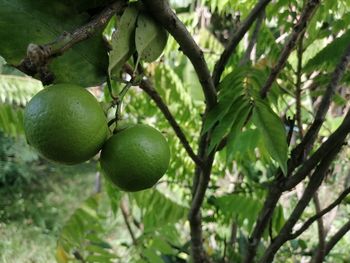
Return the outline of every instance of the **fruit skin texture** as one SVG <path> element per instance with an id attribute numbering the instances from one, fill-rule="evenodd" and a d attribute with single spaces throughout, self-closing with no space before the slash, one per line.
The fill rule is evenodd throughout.
<path id="1" fill-rule="evenodd" d="M 41 155 L 48 159 L 59 163 L 68 164 L 75 164 L 83 162 L 94 156 L 102 147 L 109 133 L 106 116 L 95 97 L 82 87 L 71 84 L 58 84 L 47 87 L 36 94 L 27 105 L 24 114 L 24 127 L 26 136 L 28 143 L 38 150 Z"/>
<path id="2" fill-rule="evenodd" d="M 168 144 L 163 135 L 156 129 L 147 125 L 138 124 L 122 130 L 113 135 L 105 144 L 101 152 L 101 167 L 108 179 L 122 190 L 131 192 L 143 190 L 152 187 L 164 174 L 168 167 L 170 159 L 170 152 Z"/>

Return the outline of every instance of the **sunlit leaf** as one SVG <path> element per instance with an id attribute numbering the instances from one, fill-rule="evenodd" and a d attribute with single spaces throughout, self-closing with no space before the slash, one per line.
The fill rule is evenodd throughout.
<path id="1" fill-rule="evenodd" d="M 256 100 L 253 112 L 253 121 L 256 126 L 263 136 L 262 138 L 265 143 L 268 150 L 272 158 L 278 162 L 284 174 L 286 174 L 287 170 L 288 148 L 286 138 L 286 134 L 284 126 L 280 119 L 265 102 Z"/>

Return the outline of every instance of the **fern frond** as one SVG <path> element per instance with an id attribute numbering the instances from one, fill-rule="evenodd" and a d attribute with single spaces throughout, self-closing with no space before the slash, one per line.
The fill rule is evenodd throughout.
<path id="1" fill-rule="evenodd" d="M 24 106 L 30 99 L 34 95 L 43 88 L 43 87 L 40 81 L 24 76 L 12 75 L 8 75 L 0 74 L 0 103 L 14 104 L 20 106 Z"/>

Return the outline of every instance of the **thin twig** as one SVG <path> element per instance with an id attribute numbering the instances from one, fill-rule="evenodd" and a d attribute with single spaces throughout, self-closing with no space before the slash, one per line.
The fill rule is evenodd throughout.
<path id="1" fill-rule="evenodd" d="M 269 90 L 276 79 L 281 70 L 283 69 L 290 54 L 294 48 L 296 44 L 298 39 L 302 33 L 306 28 L 308 22 L 314 13 L 315 9 L 319 4 L 321 0 L 309 0 L 304 9 L 299 20 L 293 28 L 293 31 L 284 47 L 276 64 L 272 70 L 267 80 L 264 85 L 261 89 L 261 98 L 265 98 Z"/>
<path id="2" fill-rule="evenodd" d="M 179 125 L 170 111 L 168 107 L 159 94 L 148 79 L 142 79 L 139 86 L 154 102 L 155 102 L 157 106 L 161 111 L 173 129 L 175 133 L 184 147 L 186 151 L 192 160 L 201 167 L 203 164 L 202 160 L 195 154 L 186 137 L 184 133 Z M 126 64 L 124 67 L 127 73 L 131 75 L 134 70 L 130 67 L 132 66 Z"/>
<path id="3" fill-rule="evenodd" d="M 230 38 L 227 46 L 224 51 L 221 55 L 214 68 L 212 75 L 215 87 L 217 88 L 222 74 L 227 63 L 228 63 L 229 59 L 239 43 L 241 41 L 245 34 L 250 28 L 254 22 L 259 16 L 260 13 L 264 10 L 266 6 L 271 0 L 259 0 L 259 1 L 252 10 L 248 16 L 240 26 L 234 35 Z"/>
<path id="4" fill-rule="evenodd" d="M 328 171 L 328 169 L 334 159 L 342 147 L 342 144 L 334 145 L 334 146 L 331 152 L 326 156 L 322 160 L 315 170 L 311 177 L 309 182 L 301 198 L 295 207 L 293 211 L 288 219 L 278 234 L 270 245 L 266 250 L 259 263 L 266 263 L 273 262 L 274 257 L 276 253 L 279 249 L 285 242 L 289 240 L 290 234 L 294 226 L 298 220 L 321 184 Z"/>
<path id="5" fill-rule="evenodd" d="M 298 41 L 297 50 L 297 60 L 298 58 L 297 64 L 296 85 L 295 97 L 296 99 L 296 120 L 299 131 L 300 138 L 303 138 L 303 129 L 301 117 L 301 111 L 302 107 L 301 100 L 301 82 L 302 72 L 303 52 L 303 37 L 304 33 L 302 33 L 302 34 Z"/>
<path id="6" fill-rule="evenodd" d="M 289 236 L 289 239 L 294 239 L 296 238 L 308 229 L 317 219 L 322 217 L 333 209 L 341 203 L 350 193 L 350 187 L 349 187 L 343 191 L 336 200 L 331 203 L 331 204 L 315 215 L 311 217 L 306 221 L 304 223 L 301 227 Z"/>
<path id="7" fill-rule="evenodd" d="M 292 154 L 298 158 L 303 158 L 310 150 L 315 141 L 319 131 L 325 119 L 326 114 L 328 111 L 333 95 L 343 76 L 346 70 L 347 66 L 350 62 L 350 43 L 346 49 L 338 64 L 332 74 L 331 81 L 327 87 L 317 111 L 315 118 L 300 144 L 296 147 Z"/>
<path id="8" fill-rule="evenodd" d="M 251 263 L 256 254 L 257 247 L 265 230 L 281 195 L 283 191 L 290 190 L 303 180 L 317 165 L 324 157 L 329 155 L 335 145 L 339 145 L 343 144 L 346 137 L 350 132 L 350 110 L 345 117 L 342 123 L 338 128 L 319 148 L 308 160 L 304 162 L 302 167 L 298 170 L 296 174 L 288 178 L 279 177 L 270 187 L 262 209 L 259 214 L 257 221 L 252 234 L 249 240 L 246 257 L 244 263 Z M 289 167 L 290 171 L 294 167 Z"/>
<path id="9" fill-rule="evenodd" d="M 259 213 L 257 221 L 253 231 L 249 239 L 247 250 L 243 263 L 252 263 L 256 255 L 258 246 L 261 239 L 268 224 L 269 223 L 279 199 L 282 194 L 282 191 L 278 180 L 271 185 L 265 200 L 263 207 Z"/>
<path id="10" fill-rule="evenodd" d="M 202 51 L 198 46 L 184 25 L 173 12 L 170 7 L 168 1 L 164 0 L 142 0 L 146 7 L 157 21 L 169 32 L 180 45 L 180 49 L 189 59 L 194 67 L 202 87 L 205 98 L 206 107 L 203 120 L 206 118 L 207 114 L 217 103 L 217 97 L 216 90 Z M 207 156 L 207 148 L 210 140 L 209 135 L 211 131 L 207 132 L 209 133 L 201 134 L 198 152 L 198 157 L 204 163 L 200 166 L 200 162 L 196 161 L 194 184 L 194 200 L 198 200 L 196 202 L 192 202 L 191 208 L 192 207 L 202 203 L 207 186 L 209 182 L 212 163 L 214 159 L 215 151 L 211 156 Z M 189 216 L 191 231 L 192 258 L 195 263 L 203 263 L 211 261 L 206 254 L 203 245 L 200 209 L 195 208 L 196 213 Z"/>
<path id="11" fill-rule="evenodd" d="M 132 241 L 135 246 L 137 245 L 137 240 L 129 222 L 129 213 L 126 203 L 125 205 L 125 200 L 121 200 L 120 204 L 120 208 L 123 216 L 124 221 L 127 227 L 129 233 L 131 237 Z"/>
<path id="12" fill-rule="evenodd" d="M 29 44 L 27 50 L 27 54 L 20 64 L 16 66 L 21 71 L 29 75 L 34 76 L 42 70 L 50 61 L 53 58 L 61 55 L 78 43 L 91 37 L 96 32 L 104 27 L 112 16 L 115 14 L 121 13 L 124 9 L 126 5 L 127 0 L 117 0 L 104 9 L 90 21 L 84 25 L 70 33 L 68 32 L 64 32 L 54 41 L 50 43 L 42 45 L 34 44 Z M 53 82 L 52 77 L 44 84 L 50 84 L 47 82 Z"/>
<path id="13" fill-rule="evenodd" d="M 75 250 L 73 252 L 74 258 L 83 263 L 86 263 L 85 259 L 83 257 L 79 251 Z"/>
<path id="14" fill-rule="evenodd" d="M 300 153 L 304 153 L 304 146 L 298 146 L 293 150 L 291 159 L 288 162 L 288 174 L 289 176 L 303 161 L 303 165 L 295 175 L 288 178 L 287 181 L 279 176 L 276 177 L 276 181 L 271 185 L 263 207 L 259 214 L 258 219 L 251 236 L 249 240 L 247 252 L 244 262 L 249 263 L 253 260 L 256 254 L 257 248 L 267 225 L 271 217 L 279 199 L 283 191 L 289 190 L 296 186 L 300 182 L 312 171 L 322 158 L 328 154 L 333 145 L 339 142 L 343 142 L 345 138 L 350 131 L 350 114 L 349 111 L 341 126 L 330 136 L 326 142 L 322 144 L 319 148 L 305 163 L 301 157 L 305 157 Z M 337 68 L 343 68 L 342 62 L 336 67 L 336 71 L 333 73 L 334 79 L 338 79 L 339 75 L 343 73 Z M 332 80 L 329 86 L 337 86 L 339 81 L 337 82 Z"/>
<path id="15" fill-rule="evenodd" d="M 190 60 L 193 65 L 198 77 L 202 87 L 206 102 L 210 110 L 217 102 L 217 97 L 214 85 L 206 62 L 202 51 L 196 43 L 191 35 L 183 23 L 179 19 L 173 11 L 166 0 L 142 0 L 146 7 L 158 22 L 165 27 L 165 28 L 175 39 L 179 43 L 180 47 L 183 52 Z"/>
<path id="16" fill-rule="evenodd" d="M 240 66 L 246 65 L 248 61 L 250 61 L 251 54 L 255 45 L 256 45 L 260 31 L 262 25 L 265 17 L 265 14 L 264 9 L 258 16 L 257 20 L 256 20 L 254 29 L 252 33 L 251 38 L 249 42 L 248 46 L 244 54 L 239 63 Z"/>
<path id="17" fill-rule="evenodd" d="M 325 242 L 326 234 L 323 220 L 322 216 L 317 219 L 318 237 L 318 241 L 319 239 L 318 245 L 314 252 L 312 257 L 310 263 L 315 263 L 322 262 L 323 260 L 325 249 Z M 317 191 L 316 191 L 313 197 L 313 200 L 317 214 L 321 212 L 321 207 Z"/>
<path id="18" fill-rule="evenodd" d="M 350 231 L 350 220 L 340 228 L 329 240 L 326 245 L 325 254 L 324 256 L 328 255 L 329 253 L 340 240 L 346 233 Z"/>
<path id="19" fill-rule="evenodd" d="M 335 144 L 344 143 L 345 138 L 350 132 L 350 110 L 346 115 L 343 121 L 339 127 L 329 137 L 310 157 L 310 158 L 303 162 L 303 164 L 296 173 L 292 176 L 288 178 L 283 187 L 284 192 L 293 188 L 303 180 L 305 179 L 307 175 L 311 172 L 323 157 L 328 155 Z"/>

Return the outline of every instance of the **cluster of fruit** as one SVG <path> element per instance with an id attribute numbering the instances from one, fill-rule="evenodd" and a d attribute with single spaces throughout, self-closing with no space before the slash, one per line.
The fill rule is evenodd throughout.
<path id="1" fill-rule="evenodd" d="M 125 191 L 137 191 L 152 187 L 165 173 L 169 165 L 170 155 L 168 143 L 162 134 L 154 128 L 144 124 L 128 125 L 111 136 L 105 114 L 95 97 L 82 87 L 69 84 L 55 84 L 42 90 L 34 96 L 26 106 L 24 118 L 24 127 L 28 143 L 36 149 L 41 155 L 50 160 L 64 164 L 75 164 L 83 162 L 93 157 L 101 150 L 100 161 L 102 170 L 107 178 L 118 187 Z"/>

